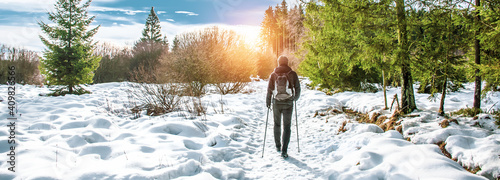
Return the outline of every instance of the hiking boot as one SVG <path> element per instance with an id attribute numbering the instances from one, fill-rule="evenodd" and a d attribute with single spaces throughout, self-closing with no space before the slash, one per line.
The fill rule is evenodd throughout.
<path id="1" fill-rule="evenodd" d="M 275 148 L 277 149 L 277 152 L 281 152 L 281 148 L 279 147 Z"/>
<path id="2" fill-rule="evenodd" d="M 285 160 L 286 159 L 288 158 L 288 154 L 286 153 L 282 153 L 281 157 L 282 156 Z"/>

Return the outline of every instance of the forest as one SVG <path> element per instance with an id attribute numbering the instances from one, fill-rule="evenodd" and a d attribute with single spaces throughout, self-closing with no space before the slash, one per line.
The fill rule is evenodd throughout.
<path id="1" fill-rule="evenodd" d="M 0 151 L 8 155 L 9 163 L 0 164 L 0 179 L 210 179 L 496 179 L 500 179 L 500 49 L 500 0 L 322 0 L 272 1 L 275 6 L 261 5 L 260 36 L 251 43 L 240 32 L 221 25 L 187 29 L 170 39 L 166 35 L 155 7 L 144 6 L 144 27 L 131 46 L 120 47 L 95 40 L 101 27 L 89 10 L 92 0 L 57 0 L 47 19 L 37 21 L 41 31 L 38 37 L 46 48 L 41 52 L 0 44 L 0 85 L 7 92 L 0 99 L 10 113 L 5 115 L 3 137 L 18 135 L 18 145 L 0 145 Z M 277 58 L 284 55 L 288 57 L 290 67 L 298 73 L 301 87 L 300 98 L 291 106 L 285 109 L 266 107 L 265 93 L 269 93 L 269 77 L 278 64 Z M 281 127 L 275 109 L 292 114 L 292 121 L 282 123 L 290 125 L 289 157 L 276 152 L 280 133 Z M 18 160 L 18 172 L 8 169 Z M 17 129 L 9 129 L 16 122 Z"/>
<path id="2" fill-rule="evenodd" d="M 252 75 L 266 79 L 276 66 L 276 58 L 280 55 L 287 55 L 291 60 L 289 65 L 302 76 L 307 77 L 312 81 L 311 85 L 329 93 L 348 91 L 358 91 L 373 92 L 390 87 L 402 87 L 401 104 L 404 112 L 408 113 L 417 108 L 415 104 L 413 86 L 416 85 L 419 93 L 428 93 L 430 100 L 441 99 L 443 104 L 447 92 L 459 91 L 465 83 L 472 82 L 476 83 L 473 108 L 480 109 L 480 100 L 487 92 L 500 90 L 500 50 L 500 31 L 498 26 L 500 17 L 500 2 L 496 0 L 391 0 L 359 0 L 355 1 L 329 0 L 315 0 L 311 1 L 301 1 L 291 7 L 285 1 L 265 10 L 262 22 L 258 50 L 253 49 L 243 42 L 241 36 L 233 31 L 214 26 L 199 30 L 178 34 L 172 42 L 168 42 L 167 37 L 161 34 L 160 21 L 153 7 L 146 21 L 142 36 L 131 48 L 114 47 L 105 42 L 94 43 L 91 38 L 99 28 L 79 33 L 86 34 L 87 42 L 78 42 L 93 50 L 82 56 L 94 57 L 94 64 L 79 74 L 79 78 L 65 78 L 71 81 L 58 81 L 67 75 L 55 76 L 48 66 L 52 49 L 43 54 L 1 45 L 1 67 L 13 63 L 22 68 L 22 72 L 18 72 L 17 84 L 72 85 L 126 81 L 146 83 L 163 83 L 182 82 L 187 84 L 190 93 L 198 96 L 203 94 L 206 85 L 214 83 L 223 94 L 239 92 Z M 40 21 L 40 26 L 46 34 L 51 35 L 55 29 Z M 50 50 L 56 46 L 50 43 L 51 38 L 40 37 Z M 51 14 L 54 18 L 70 10 L 62 8 L 58 12 Z M 95 17 L 83 17 L 80 21 L 90 24 Z M 1 71 L 0 82 L 6 82 L 7 71 Z M 85 4 L 81 8 L 86 9 L 90 4 Z M 74 69 L 67 72 L 79 72 Z M 76 38 L 83 35 L 72 35 Z"/>
<path id="3" fill-rule="evenodd" d="M 262 37 L 268 50 L 278 54 L 291 51 L 299 60 L 298 72 L 312 81 L 311 86 L 333 92 L 352 91 L 363 91 L 372 92 L 378 90 L 373 84 L 379 84 L 383 86 L 402 87 L 401 99 L 402 111 L 407 113 L 417 108 L 414 101 L 413 85 L 416 84 L 419 93 L 429 93 L 431 101 L 437 99 L 436 95 L 441 94 L 440 113 L 444 114 L 443 105 L 446 93 L 461 90 L 463 83 L 475 82 L 474 109 L 480 109 L 480 97 L 490 91 L 499 91 L 499 77 L 500 55 L 498 50 L 500 37 L 498 25 L 500 5 L 498 1 L 415 0 L 411 1 L 369 0 L 350 1 L 334 0 L 305 1 L 300 6 L 288 9 L 285 1 L 275 7 L 269 7 L 262 23 Z M 482 90 L 482 82 L 487 83 Z"/>

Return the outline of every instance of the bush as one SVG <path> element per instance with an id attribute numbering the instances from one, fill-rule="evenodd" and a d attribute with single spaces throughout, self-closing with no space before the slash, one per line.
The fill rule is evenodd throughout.
<path id="1" fill-rule="evenodd" d="M 304 75 L 310 78 L 313 87 L 317 85 L 323 89 L 334 89 L 338 92 L 347 91 L 354 91 L 358 92 L 367 91 L 371 92 L 374 89 L 369 86 L 363 86 L 372 83 L 380 83 L 382 79 L 381 74 L 377 72 L 375 68 L 365 70 L 359 65 L 355 65 L 351 67 L 346 66 L 341 64 L 325 63 L 321 65 L 316 62 L 306 60 L 300 64 L 299 71 Z"/>
<path id="2" fill-rule="evenodd" d="M 500 110 L 495 110 L 490 114 L 494 115 L 495 120 L 496 118 L 495 124 L 499 126 L 497 127 L 500 128 Z"/>
<path id="3" fill-rule="evenodd" d="M 458 111 L 452 112 L 451 111 L 450 116 L 459 115 L 465 116 L 468 117 L 473 117 L 481 113 L 483 113 L 484 112 L 480 109 L 476 108 L 463 108 L 459 110 Z"/>
<path id="4" fill-rule="evenodd" d="M 242 92 L 242 90 L 249 84 L 246 82 L 236 82 L 232 83 L 219 83 L 215 85 L 217 89 L 218 92 L 223 95 L 228 94 L 234 94 Z"/>
<path id="5" fill-rule="evenodd" d="M 140 107 L 143 109 L 146 109 L 148 115 L 156 116 L 172 112 L 178 109 L 181 101 L 181 89 L 180 85 L 172 83 L 162 84 L 156 84 L 134 83 L 130 83 L 131 90 L 129 91 L 129 95 L 141 103 Z"/>
<path id="6" fill-rule="evenodd" d="M 258 53 L 257 58 L 257 75 L 262 79 L 268 79 L 270 75 L 274 70 L 274 69 L 277 65 L 277 63 L 276 59 L 277 59 L 276 55 L 269 51 L 261 53 Z"/>
<path id="7" fill-rule="evenodd" d="M 242 37 L 238 36 L 234 31 L 224 30 L 217 27 L 212 27 L 197 31 L 185 33 L 177 36 L 174 42 L 174 47 L 173 52 L 162 56 L 162 68 L 159 72 L 164 72 L 160 78 L 167 78 L 167 81 L 171 81 L 183 83 L 187 85 L 187 89 L 191 91 L 193 96 L 197 96 L 204 95 L 206 84 L 215 84 L 222 93 L 236 93 L 244 87 L 250 80 L 250 76 L 255 73 L 255 54 L 243 41 Z"/>
<path id="8" fill-rule="evenodd" d="M 94 82 L 95 83 L 117 82 L 121 82 L 129 79 L 130 71 L 130 65 L 133 55 L 131 50 L 127 48 L 121 49 L 123 48 L 114 47 L 108 44 L 102 44 L 97 46 L 95 51 L 95 55 L 102 57 L 100 63 L 99 68 L 95 71 Z"/>
<path id="9" fill-rule="evenodd" d="M 134 82 L 145 83 L 160 83 L 159 77 L 159 73 L 158 68 L 161 63 L 161 58 L 163 54 L 168 54 L 168 47 L 163 43 L 157 42 L 159 43 L 149 42 L 137 42 L 132 51 L 133 56 L 132 57 L 129 64 L 129 68 L 130 76 L 129 80 Z"/>
<path id="10" fill-rule="evenodd" d="M 4 83 L 8 81 L 8 66 L 15 66 L 15 73 L 16 83 L 21 84 L 30 84 L 41 85 L 43 79 L 38 68 L 39 62 L 39 57 L 36 52 L 22 49 L 15 48 L 11 48 L 4 45 L 0 46 L 0 82 Z"/>

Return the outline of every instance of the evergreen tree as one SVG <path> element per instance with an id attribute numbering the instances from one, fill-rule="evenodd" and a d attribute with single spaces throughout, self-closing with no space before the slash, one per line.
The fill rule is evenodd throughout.
<path id="1" fill-rule="evenodd" d="M 414 96 L 413 81 L 411 72 L 409 50 L 408 38 L 407 25 L 408 27 L 405 8 L 405 4 L 404 0 L 396 0 L 396 6 L 397 26 L 398 48 L 396 54 L 397 58 L 397 62 L 398 62 L 401 68 L 402 79 L 401 92 L 401 112 L 406 113 L 410 113 L 416 109 L 416 104 Z"/>
<path id="2" fill-rule="evenodd" d="M 172 52 L 176 52 L 179 48 L 179 40 L 177 36 L 176 36 L 173 41 L 173 43 Z"/>
<path id="3" fill-rule="evenodd" d="M 474 95 L 473 108 L 476 109 L 480 109 L 481 103 L 481 89 L 482 79 L 481 77 L 479 68 L 476 68 L 475 73 L 475 86 Z M 475 54 L 474 58 L 475 60 L 475 64 L 479 66 L 481 63 L 481 48 L 480 41 L 478 37 L 480 34 L 480 27 L 479 29 L 475 29 L 475 33 L 474 48 Z M 479 24 L 481 19 L 480 15 L 480 11 L 477 9 L 481 7 L 480 2 L 480 0 L 475 0 L 476 11 L 475 14 L 475 24 L 476 28 L 481 26 Z"/>
<path id="4" fill-rule="evenodd" d="M 274 52 L 278 51 L 277 50 L 276 37 L 276 30 L 277 30 L 276 26 L 277 24 L 273 8 L 270 5 L 269 8 L 265 11 L 265 15 L 263 20 L 261 24 L 261 28 L 260 37 L 262 40 L 264 44 L 262 45 L 266 46 L 265 48 L 266 52 L 269 48 L 270 49 Z"/>
<path id="5" fill-rule="evenodd" d="M 302 6 L 294 6 L 290 11 L 288 15 L 287 25 L 289 30 L 289 49 L 294 52 L 298 50 L 297 45 L 300 41 L 300 40 L 305 34 L 305 29 L 303 23 L 304 19 L 305 20 L 303 11 Z"/>
<path id="6" fill-rule="evenodd" d="M 434 98 L 436 93 L 441 93 L 441 97 L 439 109 L 439 114 L 444 116 L 444 104 L 446 95 L 448 90 L 457 91 L 466 80 L 463 70 L 465 62 L 464 53 L 468 48 L 467 41 L 467 31 L 463 25 L 456 25 L 454 20 L 459 14 L 452 8 L 435 6 L 426 11 L 420 11 L 413 17 L 421 21 L 421 25 L 415 27 L 416 36 L 415 46 L 417 47 L 415 51 L 415 69 L 416 79 L 420 81 L 420 86 L 419 91 L 431 94 L 430 99 Z M 453 86 L 448 86 L 449 83 Z"/>
<path id="7" fill-rule="evenodd" d="M 478 8 L 481 18 L 480 28 L 482 32 L 479 34 L 478 38 L 481 44 L 482 51 L 483 51 L 482 55 L 484 60 L 481 67 L 481 74 L 483 75 L 483 79 L 486 83 L 483 93 L 484 94 L 488 91 L 500 91 L 500 26 L 500 1 L 490 0 L 486 0 L 482 2 L 482 6 Z"/>
<path id="8" fill-rule="evenodd" d="M 274 11 L 270 5 L 269 8 L 265 11 L 265 15 L 263 20 L 261 24 L 260 38 L 262 43 L 261 45 L 262 51 L 257 58 L 257 75 L 262 78 L 267 78 L 271 74 L 274 69 L 276 65 L 277 48 L 277 30 L 276 25 L 277 27 Z"/>
<path id="9" fill-rule="evenodd" d="M 40 36 L 41 40 L 47 48 L 45 51 L 39 67 L 42 74 L 45 75 L 47 80 L 50 85 L 66 85 L 70 94 L 73 94 L 76 86 L 83 84 L 92 83 L 94 74 L 93 72 L 97 69 L 99 65 L 100 57 L 94 56 L 93 51 L 95 44 L 92 39 L 100 26 L 87 30 L 95 17 L 88 17 L 88 13 L 87 8 L 90 6 L 91 0 L 80 6 L 81 0 L 58 0 L 55 5 L 56 12 L 48 12 L 49 20 L 58 25 L 51 26 L 43 22 L 38 22 L 42 30 L 48 37 Z"/>
<path id="10" fill-rule="evenodd" d="M 394 49 L 394 36 L 391 30 L 393 20 L 393 16 L 386 16 L 389 3 L 375 5 L 371 2 L 367 1 L 338 1 L 336 2 L 324 2 L 325 6 L 312 3 L 308 4 L 305 25 L 310 30 L 306 32 L 308 37 L 302 45 L 307 52 L 305 61 L 300 66 L 300 71 L 311 78 L 314 84 L 319 84 L 324 88 L 334 88 L 342 90 L 352 90 L 361 91 L 363 82 L 380 82 L 380 77 L 379 73 L 382 68 L 382 61 L 391 61 L 391 49 Z"/>
<path id="11" fill-rule="evenodd" d="M 402 0 L 390 1 L 358 0 L 354 1 L 342 0 L 321 0 L 317 2 L 311 2 L 307 4 L 305 25 L 309 30 L 307 34 L 307 40 L 302 44 L 304 49 L 307 53 L 305 61 L 300 65 L 300 72 L 310 77 L 314 84 L 319 84 L 326 88 L 335 88 L 343 90 L 364 90 L 366 83 L 380 82 L 380 71 L 388 70 L 391 75 L 401 74 L 402 94 L 402 111 L 408 113 L 416 108 L 414 99 L 408 38 L 405 5 Z M 395 66 L 401 68 L 398 70 L 394 68 L 389 70 L 388 66 Z"/>
<path id="12" fill-rule="evenodd" d="M 152 7 L 149 15 L 146 21 L 144 30 L 142 34 L 143 36 L 135 45 L 133 49 L 133 56 L 130 68 L 132 72 L 129 80 L 136 82 L 158 83 L 160 76 L 164 76 L 164 72 L 158 72 L 158 67 L 160 63 L 160 59 L 163 54 L 168 52 L 168 48 L 169 44 L 166 36 L 162 38 L 160 22 L 159 18 L 155 12 L 154 7 Z"/>
<path id="13" fill-rule="evenodd" d="M 142 33 L 142 37 L 140 41 L 140 42 L 155 43 L 162 43 L 167 44 L 168 42 L 166 36 L 162 38 L 160 22 L 159 18 L 155 12 L 154 7 L 152 7 L 149 15 L 146 21 L 145 27 Z"/>
<path id="14" fill-rule="evenodd" d="M 288 16 L 288 6 L 285 0 L 283 0 L 282 3 L 277 5 L 275 9 L 276 29 L 277 35 L 277 39 L 276 39 L 278 46 L 277 55 L 282 54 L 287 47 L 287 42 L 289 38 L 288 35 L 288 28 L 287 24 Z"/>

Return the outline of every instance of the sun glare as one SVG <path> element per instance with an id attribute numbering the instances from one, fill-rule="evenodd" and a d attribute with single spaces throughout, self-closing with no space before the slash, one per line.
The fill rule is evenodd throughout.
<path id="1" fill-rule="evenodd" d="M 237 33 L 242 36 L 246 44 L 252 49 L 257 49 L 259 44 L 259 39 L 260 27 L 258 26 L 253 26 L 242 25 L 238 26 L 232 26 L 229 28 L 233 30 Z"/>

